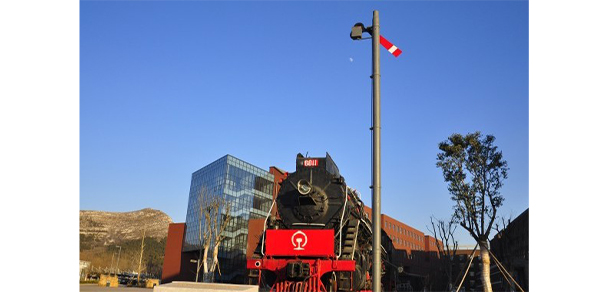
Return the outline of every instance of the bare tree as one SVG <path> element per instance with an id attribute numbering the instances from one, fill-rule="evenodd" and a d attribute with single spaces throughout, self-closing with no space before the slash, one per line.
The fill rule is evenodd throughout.
<path id="1" fill-rule="evenodd" d="M 198 279 L 202 266 L 206 275 L 208 272 L 208 266 L 207 261 L 209 248 L 211 243 L 211 230 L 212 228 L 210 223 L 210 213 L 212 208 L 211 201 L 207 196 L 206 198 L 206 191 L 203 187 L 198 194 L 198 243 L 199 255 L 197 265 L 195 282 L 198 282 Z"/>
<path id="2" fill-rule="evenodd" d="M 196 277 L 195 281 L 198 282 L 202 267 L 203 273 L 206 277 L 217 270 L 220 275 L 220 270 L 218 258 L 219 248 L 222 242 L 225 238 L 224 232 L 228 225 L 231 219 L 230 212 L 230 204 L 225 198 L 206 193 L 206 189 L 202 188 L 198 194 L 198 243 L 199 254 L 196 272 Z M 210 247 L 212 247 L 212 263 L 209 267 L 208 262 Z M 213 275 L 211 280 L 213 281 Z"/>
<path id="3" fill-rule="evenodd" d="M 451 291 L 453 280 L 453 260 L 456 254 L 458 247 L 458 243 L 454 236 L 454 233 L 458 225 L 454 217 L 447 221 L 435 218 L 434 216 L 430 216 L 432 231 L 428 226 L 428 230 L 433 234 L 435 240 L 435 244 L 438 250 L 442 265 L 443 272 L 447 277 L 447 283 L 448 291 Z"/>
<path id="4" fill-rule="evenodd" d="M 507 162 L 503 160 L 502 153 L 493 143 L 496 139 L 492 134 L 482 137 L 480 132 L 475 132 L 474 134 L 470 133 L 464 136 L 457 134 L 451 135 L 448 140 L 439 143 L 439 148 L 442 152 L 437 155 L 437 167 L 442 168 L 444 178 L 448 185 L 448 189 L 451 195 L 451 199 L 456 203 L 454 207 L 454 215 L 457 221 L 479 244 L 482 263 L 481 281 L 485 292 L 492 291 L 490 275 L 490 263 L 488 238 L 497 214 L 497 210 L 502 204 L 504 199 L 500 194 L 499 190 L 507 176 Z"/>
<path id="5" fill-rule="evenodd" d="M 224 231 L 228 225 L 231 219 L 230 210 L 231 206 L 229 202 L 223 198 L 217 196 L 212 203 L 212 214 L 213 221 L 211 234 L 213 234 L 214 238 L 213 259 L 212 266 L 210 270 L 213 274 L 217 269 L 220 276 L 221 274 L 218 258 L 219 247 L 222 242 L 225 238 Z"/>

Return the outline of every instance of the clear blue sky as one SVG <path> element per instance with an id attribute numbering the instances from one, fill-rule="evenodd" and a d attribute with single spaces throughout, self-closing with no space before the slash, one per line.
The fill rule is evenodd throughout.
<path id="1" fill-rule="evenodd" d="M 439 143 L 453 133 L 481 132 L 495 135 L 511 170 L 502 192 L 506 199 L 500 214 L 517 216 L 528 207 L 528 1 L 514 1 L 294 2 L 140 1 L 81 1 L 80 102 L 80 209 L 127 211 L 149 207 L 166 211 L 177 223 L 185 220 L 191 173 L 228 153 L 263 168 L 273 165 L 294 172 L 296 154 L 309 152 L 309 156 L 323 156 L 326 150 L 332 155 L 348 184 L 362 192 L 365 203 L 370 204 L 370 77 L 370 41 L 353 42 L 349 37 L 350 27 L 358 21 L 370 25 L 374 8 L 380 11 L 381 34 L 404 51 L 398 59 L 381 49 L 382 144 L 382 212 L 427 233 L 430 215 L 445 218 L 450 216 L 453 205 L 435 161 Z M 459 239 L 464 244 L 474 243 L 465 232 L 459 232 Z"/>

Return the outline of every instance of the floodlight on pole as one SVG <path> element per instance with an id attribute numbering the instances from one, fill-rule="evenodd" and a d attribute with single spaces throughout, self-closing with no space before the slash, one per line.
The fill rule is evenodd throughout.
<path id="1" fill-rule="evenodd" d="M 356 23 L 352 28 L 350 35 L 350 38 L 352 38 L 352 40 L 356 40 L 369 39 L 373 37 L 366 38 L 362 38 L 363 31 L 364 32 L 370 33 L 369 29 L 372 29 L 369 27 L 370 28 L 366 28 L 362 23 Z"/>

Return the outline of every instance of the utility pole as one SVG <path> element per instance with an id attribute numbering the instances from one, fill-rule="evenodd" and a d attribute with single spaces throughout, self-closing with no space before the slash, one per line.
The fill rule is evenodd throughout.
<path id="1" fill-rule="evenodd" d="M 143 236 L 141 246 L 141 252 L 139 261 L 138 270 L 137 284 L 139 285 L 140 283 L 141 265 L 144 248 L 145 230 L 143 232 Z"/>
<path id="2" fill-rule="evenodd" d="M 120 268 L 119 264 L 120 260 L 121 250 L 122 249 L 121 246 L 117 246 L 115 247 L 119 247 L 119 252 L 117 262 L 117 273 L 120 273 Z"/>
<path id="3" fill-rule="evenodd" d="M 113 250 L 111 265 L 110 269 L 110 273 L 112 273 L 114 268 L 114 257 L 115 253 Z"/>
<path id="4" fill-rule="evenodd" d="M 373 214 L 373 292 L 381 292 L 381 211 L 381 153 L 380 148 L 381 143 L 380 132 L 381 128 L 380 123 L 381 119 L 380 102 L 380 67 L 379 38 L 380 34 L 379 15 L 379 11 L 373 10 L 372 42 L 373 60 L 373 70 L 372 74 L 373 82 L 373 201 L 373 206 L 372 210 Z"/>
<path id="5" fill-rule="evenodd" d="M 197 262 L 196 277 L 195 282 L 198 282 L 198 277 L 200 269 L 201 254 L 201 250 L 200 252 L 200 256 L 197 260 Z"/>

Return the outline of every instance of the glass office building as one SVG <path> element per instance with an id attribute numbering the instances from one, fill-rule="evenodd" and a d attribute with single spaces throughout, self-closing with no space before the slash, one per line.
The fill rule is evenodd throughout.
<path id="1" fill-rule="evenodd" d="M 274 178 L 272 174 L 265 170 L 229 155 L 226 155 L 193 173 L 191 183 L 186 221 L 186 232 L 183 251 L 185 252 L 198 250 L 199 234 L 199 196 L 202 192 L 204 201 L 216 196 L 224 198 L 231 205 L 230 212 L 230 221 L 224 232 L 225 239 L 220 246 L 218 255 L 222 278 L 216 274 L 215 282 L 236 283 L 244 283 L 246 278 L 246 248 L 249 219 L 266 217 L 272 203 L 272 194 Z M 211 264 L 213 242 L 209 252 Z M 205 227 L 205 219 L 203 223 Z"/>

